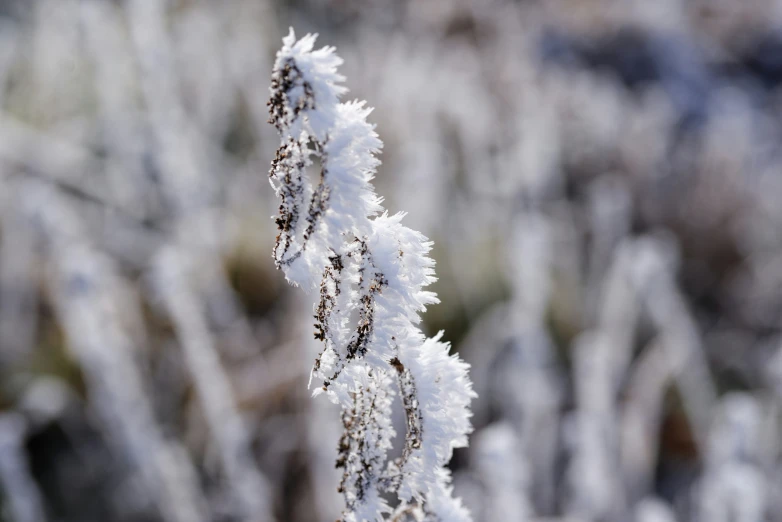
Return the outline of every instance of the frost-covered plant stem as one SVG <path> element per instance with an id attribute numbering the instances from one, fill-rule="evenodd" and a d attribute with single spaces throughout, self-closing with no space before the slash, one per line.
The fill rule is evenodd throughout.
<path id="1" fill-rule="evenodd" d="M 315 394 L 325 393 L 342 407 L 342 428 L 337 465 L 344 473 L 339 489 L 345 499 L 344 521 L 399 519 L 465 521 L 471 518 L 459 499 L 452 498 L 447 464 L 455 447 L 465 446 L 471 429 L 469 403 L 474 394 L 467 373 L 468 366 L 456 356 L 449 356 L 449 345 L 440 341 L 441 335 L 427 340 L 417 325 L 426 306 L 437 302 L 435 294 L 423 289 L 434 281 L 434 262 L 428 255 L 432 244 L 421 234 L 402 225 L 403 214 L 388 216 L 370 182 L 379 163 L 374 155 L 383 145 L 366 118 L 372 110 L 359 101 L 340 103 L 339 98 L 346 90 L 336 68 L 342 62 L 331 47 L 313 50 L 315 36 L 309 35 L 297 41 L 291 30 L 277 56 L 272 77 L 270 119 L 280 133 L 281 143 L 270 171 L 271 183 L 281 201 L 276 222 L 280 232 L 272 255 L 290 283 L 319 295 L 315 308 L 315 337 L 325 344 L 314 365 L 313 375 L 324 382 Z M 396 395 L 405 410 L 406 430 L 401 458 L 390 461 L 386 458 L 395 434 L 389 415 Z M 305 172 L 319 161 L 317 185 L 313 187 Z M 386 502 L 386 494 L 396 494 L 401 501 L 394 513 Z"/>
<path id="2" fill-rule="evenodd" d="M 47 519 L 40 490 L 36 484 L 28 464 L 24 448 L 26 424 L 22 415 L 15 413 L 5 413 L 0 416 L 0 487 L 2 491 L 9 515 L 17 522 L 45 522 Z"/>

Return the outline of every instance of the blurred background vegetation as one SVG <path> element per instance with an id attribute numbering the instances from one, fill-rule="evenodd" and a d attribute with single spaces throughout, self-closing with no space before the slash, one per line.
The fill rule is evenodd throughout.
<path id="1" fill-rule="evenodd" d="M 575 0 L 519 1 L 233 0 L 7 0 L 0 2 L 0 520 L 81 522 L 326 521 L 340 516 L 335 469 L 339 415 L 324 399 L 312 400 L 305 384 L 318 347 L 312 337 L 311 300 L 289 289 L 271 259 L 277 203 L 266 177 L 278 140 L 265 112 L 271 63 L 287 29 L 320 33 L 319 44 L 337 46 L 352 98 L 367 99 L 385 146 L 376 185 L 391 212 L 408 211 L 407 224 L 434 239 L 440 299 L 423 317 L 429 336 L 439 331 L 473 367 L 475 431 L 471 447 L 456 453 L 452 465 L 457 489 L 478 520 L 781 522 L 782 292 L 782 3 L 775 0 Z"/>

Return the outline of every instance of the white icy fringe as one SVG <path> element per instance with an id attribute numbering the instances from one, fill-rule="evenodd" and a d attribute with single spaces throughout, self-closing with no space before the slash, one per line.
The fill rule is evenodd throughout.
<path id="1" fill-rule="evenodd" d="M 456 356 L 449 355 L 449 345 L 440 341 L 441 334 L 428 340 L 417 326 L 426 305 L 439 302 L 434 293 L 423 289 L 434 281 L 434 262 L 428 255 L 432 244 L 426 237 L 402 224 L 404 213 L 388 216 L 370 182 L 380 161 L 374 155 L 383 145 L 366 118 L 372 110 L 359 101 L 340 103 L 338 98 L 347 91 L 336 68 L 343 62 L 330 47 L 313 50 L 316 35 L 308 35 L 297 41 L 291 29 L 275 59 L 269 114 L 281 135 L 281 146 L 270 173 L 271 183 L 281 200 L 278 242 L 274 252 L 275 261 L 291 284 L 320 292 L 320 302 L 316 307 L 316 335 L 326 345 L 312 372 L 325 383 L 315 393 L 324 392 L 342 406 L 345 431 L 341 441 L 339 466 L 345 470 L 341 487 L 346 503 L 344 521 L 381 520 L 390 510 L 382 496 L 385 491 L 398 494 L 401 504 L 391 516 L 442 522 L 470 521 L 471 517 L 459 499 L 452 497 L 450 472 L 445 468 L 455 447 L 465 447 L 471 429 L 469 403 L 475 395 L 467 373 L 469 366 Z M 396 383 L 407 420 L 403 457 L 387 463 L 387 452 L 395 434 L 390 422 L 390 403 L 396 392 L 392 383 Z M 313 165 L 312 156 L 320 161 L 320 179 L 314 188 L 304 170 Z"/>

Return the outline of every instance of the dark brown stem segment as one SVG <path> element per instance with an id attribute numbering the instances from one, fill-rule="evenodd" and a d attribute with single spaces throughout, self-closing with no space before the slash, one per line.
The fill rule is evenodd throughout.
<path id="1" fill-rule="evenodd" d="M 376 295 L 382 292 L 383 287 L 387 286 L 388 282 L 384 275 L 377 269 L 373 262 L 372 255 L 365 240 L 356 240 L 359 245 L 358 250 L 347 255 L 352 256 L 357 254 L 360 258 L 358 271 L 360 276 L 358 286 L 360 307 L 356 329 L 346 347 L 346 356 L 342 358 L 337 350 L 338 358 L 335 369 L 331 377 L 325 380 L 322 388 L 326 391 L 333 381 L 337 379 L 349 362 L 365 357 L 374 332 L 375 302 Z M 316 337 L 324 331 L 321 326 L 316 325 Z M 320 355 L 316 361 L 316 368 L 320 367 Z"/>
<path id="2" fill-rule="evenodd" d="M 386 452 L 377 450 L 390 443 L 391 432 L 379 421 L 387 412 L 381 411 L 390 406 L 390 399 L 379 381 L 367 388 L 361 387 L 353 394 L 353 404 L 351 409 L 343 409 L 342 420 L 344 431 L 339 443 L 336 467 L 343 469 L 343 475 L 338 491 L 344 495 L 347 509 L 351 511 L 364 500 L 367 491 L 380 485 L 382 470 Z M 376 377 L 371 369 L 368 374 L 371 383 Z"/>
<path id="3" fill-rule="evenodd" d="M 328 209 L 331 188 L 328 183 L 327 160 L 324 149 L 328 136 L 321 141 L 304 133 L 296 139 L 290 137 L 287 143 L 280 146 L 272 163 L 270 177 L 278 181 L 280 185 L 278 190 L 281 200 L 279 210 L 280 216 L 275 220 L 279 230 L 274 249 L 274 259 L 278 269 L 292 264 L 302 255 L 320 220 Z M 268 103 L 270 116 L 269 123 L 274 124 L 280 134 L 284 135 L 302 114 L 315 109 L 315 101 L 314 92 L 310 83 L 304 80 L 300 70 L 293 59 L 288 59 L 282 68 L 274 72 L 272 78 L 272 96 Z M 304 204 L 305 177 L 304 170 L 313 163 L 309 157 L 313 154 L 321 159 L 320 181 L 312 194 L 306 216 L 307 226 L 303 234 L 301 248 L 297 251 L 289 255 L 290 248 L 299 231 L 298 227 Z M 290 102 L 290 91 L 299 86 L 304 93 L 293 107 Z"/>
<path id="4" fill-rule="evenodd" d="M 415 381 L 410 369 L 405 367 L 398 357 L 394 357 L 389 362 L 390 366 L 395 369 L 403 407 L 405 412 L 406 424 L 405 444 L 402 456 L 389 465 L 388 476 L 390 490 L 397 490 L 401 484 L 404 467 L 414 451 L 421 448 L 423 440 L 423 417 L 420 407 Z"/>

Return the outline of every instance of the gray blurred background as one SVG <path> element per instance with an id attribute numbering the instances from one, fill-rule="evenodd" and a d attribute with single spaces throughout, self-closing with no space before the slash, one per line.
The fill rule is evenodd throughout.
<path id="1" fill-rule="evenodd" d="M 269 78 L 274 55 L 290 25 L 301 35 L 315 31 L 344 58 L 349 96 L 368 100 L 385 147 L 375 185 L 390 211 L 408 211 L 407 224 L 434 240 L 440 303 L 425 314 L 424 331 L 439 331 L 473 367 L 475 432 L 468 449 L 457 451 L 451 464 L 457 489 L 477 521 L 660 522 L 782 522 L 782 89 L 782 2 L 775 0 L 564 0 L 528 1 L 226 0 L 7 0 L 0 2 L 0 520 L 11 522 L 295 522 L 336 520 L 341 508 L 335 464 L 340 414 L 324 398 L 312 399 L 306 385 L 318 346 L 312 335 L 312 297 L 288 287 L 271 260 L 277 202 L 266 176 L 279 138 L 266 122 Z"/>

